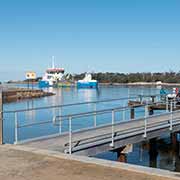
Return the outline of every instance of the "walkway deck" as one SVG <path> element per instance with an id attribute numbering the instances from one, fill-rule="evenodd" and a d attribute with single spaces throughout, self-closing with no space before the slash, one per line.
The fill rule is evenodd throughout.
<path id="1" fill-rule="evenodd" d="M 180 131 L 180 111 L 176 111 L 172 113 L 167 113 L 160 115 L 149 116 L 148 118 L 137 119 L 119 123 L 114 125 L 115 126 L 109 125 L 100 127 L 82 131 L 78 132 L 72 134 L 72 139 L 70 140 L 69 134 L 67 134 L 52 138 L 25 143 L 27 146 L 34 147 L 38 147 L 44 149 L 52 150 L 57 151 L 69 153 L 69 143 L 71 143 L 72 149 L 72 153 L 84 155 L 95 155 L 99 153 L 118 148 L 128 144 L 140 142 L 149 139 L 153 138 L 158 137 L 164 134 Z M 110 146 L 110 142 L 114 141 L 114 147 Z M 114 136 L 111 136 L 113 132 Z"/>

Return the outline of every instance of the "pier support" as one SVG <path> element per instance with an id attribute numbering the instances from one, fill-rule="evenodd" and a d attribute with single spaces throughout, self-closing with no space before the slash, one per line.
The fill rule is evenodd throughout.
<path id="1" fill-rule="evenodd" d="M 136 109 L 132 108 L 130 110 L 130 119 L 134 119 L 135 117 L 135 110 Z"/>
<path id="2" fill-rule="evenodd" d="M 170 137 L 171 135 L 172 148 L 173 146 L 173 151 L 177 151 L 178 149 L 178 144 L 177 137 L 177 133 L 171 133 Z"/>
<path id="3" fill-rule="evenodd" d="M 125 153 L 123 153 L 123 150 L 127 147 L 125 146 L 123 147 L 122 147 L 116 150 L 117 156 L 117 160 L 118 162 L 122 162 L 126 163 L 127 162 L 127 158 Z"/>
<path id="4" fill-rule="evenodd" d="M 153 115 L 154 113 L 154 111 L 152 107 L 149 107 L 148 109 L 149 115 Z"/>
<path id="5" fill-rule="evenodd" d="M 0 89 L 0 145 L 4 144 L 3 143 L 3 96 L 2 89 Z"/>
<path id="6" fill-rule="evenodd" d="M 156 168 L 157 166 L 157 158 L 158 154 L 157 149 L 157 139 L 155 138 L 151 139 L 149 141 L 149 163 L 150 167 Z"/>

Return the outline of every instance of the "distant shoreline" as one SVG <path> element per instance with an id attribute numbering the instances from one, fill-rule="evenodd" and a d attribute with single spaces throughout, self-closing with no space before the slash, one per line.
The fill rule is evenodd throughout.
<path id="1" fill-rule="evenodd" d="M 155 82 L 138 82 L 134 83 L 99 83 L 100 85 L 105 86 L 124 86 L 122 85 L 127 86 L 171 86 L 169 87 L 176 86 L 174 87 L 178 86 L 179 88 L 180 84 L 180 83 L 164 83 L 158 84 Z"/>
<path id="2" fill-rule="evenodd" d="M 179 88 L 180 84 L 180 83 L 165 83 L 161 82 L 163 83 L 151 82 L 136 82 L 132 83 L 99 83 L 99 85 L 104 86 L 171 86 L 169 87 L 176 86 L 174 87 L 178 86 Z M 6 84 L 28 84 L 28 82 L 22 81 L 11 81 L 13 82 L 5 83 Z M 38 82 L 29 82 L 29 84 L 38 84 Z"/>

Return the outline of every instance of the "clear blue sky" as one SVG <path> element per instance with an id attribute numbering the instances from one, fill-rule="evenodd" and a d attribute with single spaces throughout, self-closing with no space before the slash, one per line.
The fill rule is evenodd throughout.
<path id="1" fill-rule="evenodd" d="M 65 68 L 66 72 L 77 73 L 87 71 L 95 71 L 130 72 L 147 71 L 152 72 L 159 71 L 180 70 L 180 0 L 0 0 L 0 80 L 19 79 L 24 79 L 24 73 L 28 70 L 32 70 L 36 71 L 38 75 L 42 75 L 51 62 L 51 57 L 55 55 L 56 64 Z"/>

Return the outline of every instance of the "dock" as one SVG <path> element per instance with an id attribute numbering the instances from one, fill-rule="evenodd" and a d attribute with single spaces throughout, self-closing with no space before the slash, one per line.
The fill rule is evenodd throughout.
<path id="1" fill-rule="evenodd" d="M 41 98 L 42 97 L 50 96 L 54 95 L 54 93 L 48 92 L 42 90 L 36 89 L 19 88 L 5 88 L 5 90 L 4 88 L 2 92 L 3 94 L 3 103 L 6 103 L 15 102 L 27 99 Z"/>
<path id="2" fill-rule="evenodd" d="M 107 179 L 117 179 L 121 173 L 122 178 L 130 180 L 136 177 L 141 180 L 147 179 L 147 177 L 153 180 L 156 179 L 162 180 L 167 179 L 180 179 L 180 174 L 162 170 L 143 167 L 93 158 L 89 158 L 105 151 L 116 151 L 120 159 L 124 159 L 124 152 L 128 145 L 140 142 L 150 141 L 150 152 L 154 152 L 153 145 L 156 138 L 170 134 L 174 139 L 173 143 L 177 143 L 175 134 L 180 132 L 180 111 L 178 103 L 175 101 L 160 101 L 157 95 L 152 96 L 140 96 L 124 98 L 78 103 L 28 109 L 23 109 L 8 111 L 1 110 L 1 125 L 4 119 L 2 115 L 9 114 L 14 114 L 15 121 L 14 138 L 14 145 L 6 145 L 1 145 L 0 151 L 2 155 L 0 158 L 1 162 L 6 161 L 5 165 L 1 163 L 0 167 L 3 174 L 0 173 L 1 178 L 7 172 L 7 177 L 11 177 L 5 167 L 9 168 L 11 173 L 13 170 L 18 172 L 14 178 L 18 179 L 21 177 L 17 174 L 25 174 L 25 177 L 32 176 L 37 173 L 34 169 L 34 165 L 30 162 L 31 158 L 35 164 L 40 164 L 40 166 L 36 166 L 36 170 L 38 167 L 42 173 L 37 177 L 40 178 L 49 179 L 49 177 L 56 179 L 60 178 L 65 179 L 75 178 L 77 174 L 77 168 L 81 171 L 86 172 L 86 175 L 81 172 L 77 179 L 83 178 L 87 176 L 91 179 L 101 179 L 108 172 L 110 173 Z M 64 108 L 77 106 L 91 104 L 96 108 L 98 103 L 111 102 L 115 102 L 121 100 L 119 101 L 127 100 L 127 106 L 118 106 L 113 108 L 98 110 L 94 108 L 94 111 L 63 115 L 61 114 L 54 116 L 51 121 L 37 122 L 20 124 L 21 119 L 17 120 L 18 114 L 26 112 L 43 110 L 47 111 L 50 109 L 62 110 Z M 49 135 L 21 141 L 18 136 L 21 129 L 46 124 L 57 126 L 62 130 L 61 124 L 65 118 L 68 123 L 68 130 L 65 132 L 60 131 L 60 134 Z M 81 117 L 91 117 L 94 123 L 93 127 L 76 129 L 75 131 L 73 128 L 73 124 L 77 119 L 81 119 Z M 111 114 L 110 123 L 99 125 L 97 123 L 97 116 L 103 117 L 107 113 Z M 136 111 L 139 109 L 145 113 L 142 117 L 136 117 Z M 117 121 L 118 116 L 119 111 L 123 117 L 122 121 Z M 32 171 L 21 168 L 26 164 L 23 162 L 27 162 L 27 169 L 33 169 Z M 128 119 L 124 117 L 124 112 L 129 113 Z M 65 171 L 66 177 L 62 177 L 62 171 Z M 1 143 L 3 144 L 3 134 L 1 133 Z M 10 156 L 14 156 L 18 159 L 7 158 Z M 158 111 L 164 111 L 159 114 L 154 113 L 158 110 Z M 12 166 L 18 162 L 18 166 Z M 1 126 L 1 132 L 3 131 L 3 126 Z M 51 171 L 47 171 L 50 167 Z M 60 175 L 56 173 L 61 172 Z M 30 171 L 31 175 L 28 174 Z M 8 157 L 4 159 L 3 157 Z"/>
<path id="3" fill-rule="evenodd" d="M 37 122 L 24 124 L 22 125 L 18 122 L 17 117 L 17 113 L 21 113 L 27 111 L 31 111 L 42 110 L 40 108 L 34 109 L 14 111 L 8 112 L 4 112 L 5 114 L 10 113 L 15 113 L 15 144 L 24 144 L 29 147 L 38 147 L 44 149 L 50 150 L 57 151 L 67 154 L 76 154 L 80 155 L 93 156 L 100 153 L 108 151 L 113 151 L 117 149 L 123 150 L 123 148 L 130 144 L 135 143 L 146 141 L 166 135 L 176 133 L 180 131 L 180 106 L 174 101 L 162 102 L 158 100 L 156 94 L 151 96 L 138 96 L 139 100 L 131 98 L 132 99 L 128 99 L 128 105 L 123 107 L 122 106 L 113 108 L 80 113 L 55 116 L 53 117 L 52 121 Z M 18 133 L 21 129 L 36 126 L 39 124 L 42 126 L 44 124 L 48 124 L 59 127 L 60 133 L 57 134 L 44 136 L 31 139 L 27 139 L 22 141 L 18 139 Z M 82 128 L 74 130 L 73 125 L 77 120 L 85 117 L 91 117 L 95 126 L 86 128 Z M 64 105 L 52 107 L 47 107 L 47 111 L 50 108 L 60 109 L 62 112 L 62 108 L 69 106 L 75 106 L 79 105 L 92 104 L 96 107 L 96 104 L 99 103 L 109 101 L 112 103 L 118 100 L 117 99 L 108 100 L 97 102 L 86 102 L 71 104 Z M 105 114 L 110 114 L 109 123 L 97 125 L 97 116 L 103 118 Z M 67 126 L 68 130 L 66 132 L 62 132 L 62 123 L 65 119 L 68 123 Z M 136 117 L 136 112 L 138 108 L 141 108 L 144 113 L 143 117 Z M 118 116 L 116 115 L 120 112 L 123 116 L 123 120 L 117 121 Z M 154 114 L 154 110 L 162 111 L 163 109 L 163 113 L 158 114 Z M 124 114 L 127 114 L 128 111 L 130 114 L 129 119 L 125 118 Z M 148 98 L 151 101 L 143 101 Z M 46 107 L 41 108 L 45 111 Z M 123 100 L 127 98 L 122 98 L 119 100 Z"/>

